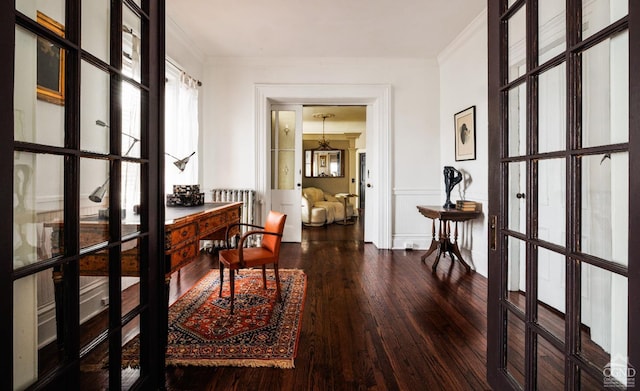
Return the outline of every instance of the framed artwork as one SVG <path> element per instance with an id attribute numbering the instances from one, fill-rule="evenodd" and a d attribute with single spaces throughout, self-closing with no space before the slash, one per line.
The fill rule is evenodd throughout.
<path id="1" fill-rule="evenodd" d="M 322 167 L 326 167 L 326 155 L 321 155 L 319 156 L 320 166 Z"/>
<path id="2" fill-rule="evenodd" d="M 475 120 L 475 105 L 459 112 L 454 115 L 455 135 L 455 161 L 476 160 L 476 143 Z"/>
<path id="3" fill-rule="evenodd" d="M 37 98 L 52 103 L 60 105 L 64 105 L 65 65 L 65 51 L 55 44 L 42 37 L 38 36 L 37 41 Z M 37 22 L 58 35 L 64 38 L 64 26 L 39 11 L 37 13 Z"/>

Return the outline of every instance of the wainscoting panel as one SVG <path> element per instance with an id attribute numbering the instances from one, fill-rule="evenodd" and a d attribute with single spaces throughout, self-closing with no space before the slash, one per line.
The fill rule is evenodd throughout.
<path id="1" fill-rule="evenodd" d="M 427 249 L 431 241 L 431 225 L 430 220 L 424 218 L 417 209 L 417 205 L 438 205 L 444 203 L 444 195 L 441 195 L 439 189 L 394 189 L 393 200 L 395 208 L 392 244 L 392 249 L 410 249 L 414 250 L 423 249 Z"/>

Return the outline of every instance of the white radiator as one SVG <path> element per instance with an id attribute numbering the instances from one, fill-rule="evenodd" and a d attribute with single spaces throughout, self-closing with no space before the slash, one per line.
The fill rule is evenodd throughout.
<path id="1" fill-rule="evenodd" d="M 255 191 L 246 189 L 212 189 L 212 202 L 243 202 L 243 204 L 241 212 L 240 223 L 250 224 L 254 224 L 255 214 Z M 213 241 L 213 247 L 216 249 L 225 247 L 226 244 L 222 241 Z M 244 243 L 249 247 L 254 246 L 256 242 L 255 238 L 254 239 Z M 241 233 L 242 234 L 249 230 L 250 228 L 242 226 Z"/>

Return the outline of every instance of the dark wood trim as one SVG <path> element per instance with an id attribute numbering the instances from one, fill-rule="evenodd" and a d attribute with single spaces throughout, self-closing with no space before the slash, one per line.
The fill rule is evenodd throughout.
<path id="1" fill-rule="evenodd" d="M 163 388 L 165 373 L 165 363 L 164 358 L 166 331 L 156 325 L 166 325 L 168 320 L 168 310 L 166 306 L 168 299 L 165 295 L 165 271 L 169 265 L 165 265 L 164 248 L 164 224 L 165 220 L 164 193 L 164 156 L 165 68 L 165 33 L 166 35 L 165 18 L 166 9 L 164 0 L 144 0 L 143 4 L 149 13 L 148 37 L 154 42 L 148 48 L 149 52 L 145 56 L 150 62 L 148 69 L 149 87 L 149 111 L 145 117 L 148 121 L 147 134 L 145 147 L 149 162 L 145 171 L 147 183 L 143 197 L 147 200 L 148 224 L 149 231 L 147 267 L 146 285 L 142 286 L 142 292 L 147 295 L 148 311 L 142 318 L 142 324 L 147 330 L 147 349 L 143 343 L 141 362 L 147 363 L 148 376 L 144 379 L 152 390 Z"/>
<path id="2" fill-rule="evenodd" d="M 6 129 L 14 129 L 13 95 L 14 87 L 14 69 L 15 19 L 14 6 L 13 2 L 5 1 L 0 3 L 0 51 L 6 55 L 5 59 L 0 62 L 0 112 L 0 127 L 6 131 L 0 131 L 0 176 L 12 189 L 14 178 L 14 157 L 13 144 L 14 132 Z M 0 335 L 9 336 L 13 341 L 13 262 L 8 260 L 13 260 L 13 235 L 4 234 L 0 236 L 0 259 L 4 260 L 0 265 L 0 313 L 3 317 L 0 321 Z M 13 346 L 11 344 L 0 350 L 0 361 L 4 363 L 0 368 L 0 389 L 13 389 Z M 0 195 L 0 219 L 4 222 L 13 221 L 13 192 L 3 191 Z"/>
<path id="3" fill-rule="evenodd" d="M 569 389 L 576 389 L 576 385 L 580 383 L 580 375 L 573 359 L 578 351 L 581 337 L 579 332 L 581 305 L 581 291 L 580 264 L 574 259 L 568 258 L 566 262 L 566 284 L 565 309 L 566 313 L 565 324 L 565 344 L 564 355 L 568 358 L 565 362 L 565 380 Z M 566 117 L 565 146 L 568 151 L 575 150 L 580 145 L 578 128 L 581 121 L 581 70 L 579 57 L 573 52 L 565 50 L 566 72 Z M 566 173 L 565 184 L 566 188 L 565 203 L 567 211 L 565 225 L 565 246 L 568 253 L 574 252 L 578 243 L 580 233 L 580 226 L 576 225 L 580 218 L 581 197 L 578 189 L 579 179 L 574 175 L 581 175 L 580 162 L 575 156 L 566 154 Z M 571 47 L 577 44 L 581 38 L 581 11 L 566 12 L 566 47 Z M 568 9 L 581 10 L 581 6 L 577 0 L 567 0 Z"/>
<path id="4" fill-rule="evenodd" d="M 77 259 L 67 259 L 70 254 L 78 254 L 80 247 L 78 238 L 79 232 L 78 226 L 79 222 L 80 198 L 79 194 L 80 184 L 80 159 L 77 153 L 80 142 L 80 86 L 78 82 L 80 71 L 80 58 L 77 45 L 72 48 L 67 48 L 65 99 L 64 148 L 75 152 L 65 157 L 64 162 L 64 241 L 65 254 L 62 256 L 68 260 L 59 266 L 54 267 L 54 270 L 62 270 L 64 277 L 62 282 L 64 294 L 62 302 L 64 310 L 56 312 L 57 332 L 58 345 L 63 347 L 66 360 L 70 366 L 69 370 L 58 373 L 54 372 L 53 382 L 62 380 L 69 383 L 70 388 L 79 387 L 78 375 L 79 371 L 80 333 L 79 329 L 80 319 L 79 271 Z M 80 0 L 73 0 L 67 3 L 65 18 L 65 39 L 72 45 L 79 43 L 80 25 Z"/>
<path id="5" fill-rule="evenodd" d="M 489 172 L 500 173 L 499 175 L 492 175 L 488 177 L 489 189 L 501 189 L 505 174 L 502 169 L 500 158 L 505 155 L 503 147 L 503 115 L 501 109 L 501 101 L 503 94 L 501 90 L 503 77 L 500 71 L 502 66 L 500 45 L 502 41 L 501 28 L 502 0 L 488 0 L 488 7 L 488 89 L 488 120 Z M 502 312 L 507 310 L 500 305 L 487 305 L 487 329 L 493 331 L 487 334 L 487 380 L 493 389 L 505 389 L 502 376 L 498 376 L 504 363 L 501 354 L 505 325 L 500 322 L 503 317 Z M 501 260 L 501 252 L 488 248 L 488 302 L 495 303 L 502 303 L 501 291 L 502 284 L 506 277 L 502 275 Z M 502 250 L 503 246 L 499 243 L 505 242 L 501 230 L 504 224 L 500 219 L 504 195 L 499 191 L 493 192 L 489 191 L 488 214 L 491 223 L 491 216 L 498 216 L 497 226 L 493 228 L 497 231 L 498 244 L 497 248 Z"/>
<path id="6" fill-rule="evenodd" d="M 122 106 L 121 102 L 122 92 L 121 78 L 122 70 L 122 4 L 111 1 L 110 46 L 110 65 L 118 71 L 110 74 L 109 116 L 109 142 L 110 152 L 114 157 L 109 163 L 109 194 L 120 195 L 121 183 L 121 160 L 116 158 L 122 155 Z M 122 389 L 121 368 L 122 323 L 121 318 L 121 276 L 120 246 L 109 247 L 109 280 L 108 336 L 109 368 L 109 387 L 115 389 Z M 121 224 L 120 219 L 121 197 L 109 197 L 109 235 L 112 242 L 119 242 L 121 238 Z"/>
<path id="7" fill-rule="evenodd" d="M 640 338 L 633 334 L 640 324 L 640 274 L 640 219 L 640 208 L 634 200 L 640 193 L 640 142 L 640 80 L 636 77 L 630 75 L 629 100 L 629 229 L 628 253 L 629 257 L 628 276 L 629 280 L 628 289 L 628 298 L 629 336 L 628 340 L 629 350 L 629 361 L 636 371 L 640 371 Z M 636 72 L 640 67 L 640 1 L 629 1 L 629 50 L 630 72 Z M 636 386 L 640 377 L 636 376 Z"/>

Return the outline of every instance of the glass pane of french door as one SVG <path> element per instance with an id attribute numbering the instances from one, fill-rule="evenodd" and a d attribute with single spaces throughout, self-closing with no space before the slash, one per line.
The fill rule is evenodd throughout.
<path id="1" fill-rule="evenodd" d="M 295 129 L 296 125 L 296 112 L 286 110 L 278 111 L 274 110 L 272 113 L 271 137 L 272 149 L 272 189 L 277 190 L 294 190 L 295 176 L 296 163 L 295 159 L 296 133 Z"/>
<path id="2" fill-rule="evenodd" d="M 501 172 L 490 184 L 489 324 L 488 353 L 488 377 L 494 389 L 589 389 L 624 388 L 635 384 L 635 369 L 630 357 L 635 344 L 629 333 L 632 282 L 629 270 L 634 259 L 630 254 L 629 235 L 633 203 L 630 199 L 630 186 L 635 177 L 630 167 L 632 161 L 630 111 L 634 80 L 630 78 L 630 54 L 634 46 L 627 15 L 631 8 L 626 0 L 597 0 L 569 2 L 489 0 L 489 42 L 490 128 L 500 130 L 499 143 L 490 143 L 489 172 Z M 578 15 L 575 21 L 566 15 Z"/>
<path id="3" fill-rule="evenodd" d="M 302 160 L 302 105 L 272 105 L 271 112 L 270 145 L 271 149 L 271 209 L 287 214 L 287 219 L 283 235 L 283 241 L 290 242 L 299 242 L 301 238 L 301 204 Z"/>

